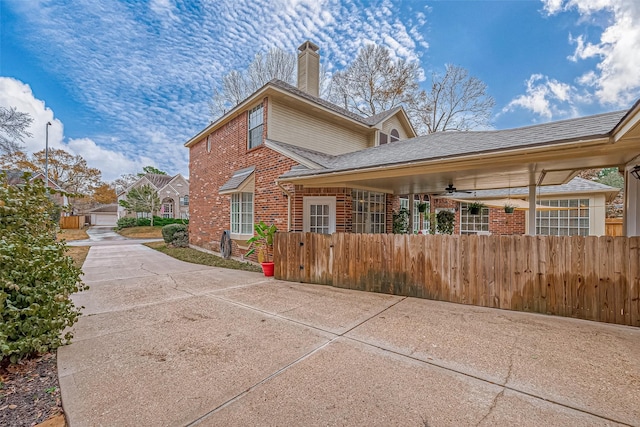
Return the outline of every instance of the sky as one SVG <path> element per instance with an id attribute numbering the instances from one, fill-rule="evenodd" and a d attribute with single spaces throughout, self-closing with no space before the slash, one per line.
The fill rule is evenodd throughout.
<path id="1" fill-rule="evenodd" d="M 210 123 L 209 101 L 222 76 L 233 70 L 244 70 L 257 53 L 276 47 L 292 52 L 307 39 L 319 45 L 322 62 L 330 74 L 342 68 L 355 57 L 359 48 L 371 42 L 388 47 L 394 57 L 418 62 L 425 75 L 442 72 L 446 64 L 458 64 L 487 84 L 488 93 L 496 100 L 491 127 L 503 129 L 630 108 L 640 95 L 640 0 L 522 0 L 502 1 L 348 0 L 0 0 L 0 107 L 15 107 L 35 119 L 25 144 L 26 152 L 44 150 L 46 122 L 50 121 L 49 146 L 83 156 L 90 166 L 99 168 L 107 182 L 125 173 L 136 173 L 147 165 L 188 176 L 188 150 L 182 145 Z"/>

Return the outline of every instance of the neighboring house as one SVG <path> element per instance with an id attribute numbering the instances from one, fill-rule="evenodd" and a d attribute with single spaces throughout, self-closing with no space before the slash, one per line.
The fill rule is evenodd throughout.
<path id="1" fill-rule="evenodd" d="M 570 181 L 582 168 L 618 165 L 628 174 L 634 160 L 640 153 L 637 139 L 640 129 L 635 122 L 637 106 L 630 110 L 503 131 L 466 132 L 444 132 L 417 137 L 403 109 L 399 107 L 368 117 L 362 117 L 318 98 L 319 56 L 315 44 L 306 41 L 298 50 L 298 88 L 277 80 L 271 81 L 185 143 L 190 151 L 191 204 L 190 243 L 195 246 L 216 250 L 223 232 L 230 231 L 235 255 L 244 255 L 255 222 L 274 223 L 282 231 L 384 233 L 392 231 L 393 213 L 410 194 L 431 195 L 433 212 L 445 208 L 456 209 L 456 232 L 488 232 L 511 234 L 535 233 L 539 217 L 540 232 L 555 219 L 552 212 L 545 218 L 544 210 L 537 213 L 535 201 L 538 195 L 572 205 L 589 200 L 589 234 L 602 234 L 603 225 L 595 224 L 604 218 L 604 201 L 612 190 L 595 185 L 582 192 L 583 181 Z M 501 219 L 497 212 L 488 216 L 489 230 L 469 224 L 464 205 L 470 194 L 463 193 L 460 201 L 444 198 L 442 193 L 453 184 L 460 190 L 476 190 L 476 198 L 484 190 L 503 188 L 513 198 L 522 198 L 520 186 L 528 189 L 524 199 L 533 199 L 533 210 L 519 211 L 503 220 L 515 222 L 513 226 L 496 225 Z M 546 190 L 546 185 L 561 185 L 566 187 Z M 580 225 L 574 233 L 584 235 L 585 229 Z M 556 204 L 542 199 L 537 205 Z M 551 209 L 561 215 L 563 209 Z M 584 207 L 576 206 L 579 215 Z"/>
<path id="2" fill-rule="evenodd" d="M 95 208 L 85 212 L 85 219 L 88 215 L 89 219 L 88 223 L 91 225 L 96 226 L 116 226 L 118 217 L 118 204 L 107 204 Z"/>
<path id="3" fill-rule="evenodd" d="M 170 218 L 189 219 L 189 180 L 185 179 L 180 173 L 172 176 L 159 174 L 145 174 L 128 188 L 118 194 L 118 202 L 121 200 L 126 200 L 127 195 L 132 189 L 141 187 L 145 185 L 150 185 L 157 193 L 161 202 L 159 210 L 154 214 L 164 218 Z M 117 219 L 128 216 L 149 217 L 150 213 L 128 213 L 125 208 L 118 204 Z"/>
<path id="4" fill-rule="evenodd" d="M 53 180 L 49 177 L 48 184 L 51 191 L 50 194 L 51 199 L 59 206 L 63 208 L 67 207 L 69 204 L 67 193 Z M 18 185 L 24 182 L 23 178 L 25 171 L 15 170 L 2 170 L 0 173 L 6 173 L 7 179 L 9 185 Z M 30 172 L 30 182 L 37 180 L 45 181 L 45 174 L 40 171 L 34 173 Z M 70 213 L 62 212 L 62 216 L 67 215 Z"/>

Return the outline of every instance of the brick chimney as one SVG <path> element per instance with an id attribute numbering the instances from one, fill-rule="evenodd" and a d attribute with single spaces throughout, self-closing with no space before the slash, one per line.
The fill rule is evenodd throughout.
<path id="1" fill-rule="evenodd" d="M 318 53 L 319 47 L 310 41 L 305 41 L 298 49 L 298 68 L 297 85 L 300 90 L 317 97 L 319 96 L 320 58 Z"/>

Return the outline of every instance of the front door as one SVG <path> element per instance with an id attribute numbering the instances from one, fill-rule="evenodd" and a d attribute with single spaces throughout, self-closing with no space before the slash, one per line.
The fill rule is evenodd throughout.
<path id="1" fill-rule="evenodd" d="M 303 231 L 325 234 L 331 234 L 335 232 L 336 206 L 336 197 L 324 196 L 322 197 L 304 197 L 304 206 Z"/>

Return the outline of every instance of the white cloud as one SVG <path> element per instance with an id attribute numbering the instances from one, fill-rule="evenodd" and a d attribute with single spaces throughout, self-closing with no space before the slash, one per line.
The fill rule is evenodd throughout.
<path id="1" fill-rule="evenodd" d="M 513 111 L 518 108 L 522 108 L 530 111 L 547 120 L 577 116 L 578 112 L 576 106 L 577 103 L 583 101 L 582 96 L 579 95 L 576 88 L 543 75 L 539 74 L 534 74 L 526 81 L 526 93 L 515 98 L 502 110 L 502 113 Z"/>
<path id="2" fill-rule="evenodd" d="M 568 39 L 577 47 L 569 59 L 573 61 L 597 59 L 596 70 L 590 70 L 577 80 L 579 84 L 589 86 L 598 102 L 618 107 L 627 107 L 640 96 L 640 53 L 640 2 L 632 0 L 543 0 L 545 11 L 551 15 L 565 11 L 576 10 L 583 22 L 588 19 L 591 24 L 604 28 L 598 39 L 589 41 L 587 34 Z"/>
<path id="3" fill-rule="evenodd" d="M 47 122 L 52 123 L 48 128 L 48 147 L 62 149 L 74 155 L 81 155 L 87 162 L 89 166 L 101 169 L 103 181 L 111 181 L 124 173 L 134 173 L 140 171 L 143 166 L 156 163 L 151 159 L 146 157 L 129 158 L 122 153 L 101 147 L 94 141 L 88 138 L 74 139 L 65 139 L 64 134 L 64 125 L 60 120 L 55 118 L 52 110 L 45 105 L 44 101 L 35 98 L 29 85 L 8 77 L 0 77 L 0 106 L 7 108 L 14 107 L 19 111 L 29 114 L 33 121 L 29 131 L 32 135 L 24 141 L 25 152 L 32 153 L 45 149 L 47 140 Z"/>

